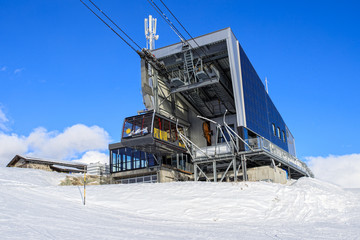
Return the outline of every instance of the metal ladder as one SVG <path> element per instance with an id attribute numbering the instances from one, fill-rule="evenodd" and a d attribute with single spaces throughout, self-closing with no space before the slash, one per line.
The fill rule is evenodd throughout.
<path id="1" fill-rule="evenodd" d="M 187 84 L 191 84 L 191 80 L 194 79 L 194 70 L 193 55 L 189 45 L 184 45 L 182 49 L 184 52 L 184 74 L 186 77 L 185 83 Z"/>

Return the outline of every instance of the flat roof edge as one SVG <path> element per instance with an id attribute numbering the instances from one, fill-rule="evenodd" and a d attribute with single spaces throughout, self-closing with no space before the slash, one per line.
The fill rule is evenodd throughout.
<path id="1" fill-rule="evenodd" d="M 191 39 L 187 39 L 187 41 L 190 41 L 194 39 L 196 40 L 196 39 L 200 38 L 216 33 L 223 31 L 230 30 L 232 32 L 231 28 L 230 27 L 226 27 L 226 28 L 221 29 L 208 33 L 195 37 Z M 178 44 L 180 44 L 183 42 L 176 42 L 178 43 L 174 43 L 170 45 L 165 46 L 152 50 L 153 54 L 154 53 L 159 50 L 162 50 L 169 47 L 174 46 Z"/>

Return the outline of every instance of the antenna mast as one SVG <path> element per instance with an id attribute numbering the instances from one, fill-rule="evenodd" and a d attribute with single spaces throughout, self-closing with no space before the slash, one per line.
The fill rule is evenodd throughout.
<path id="1" fill-rule="evenodd" d="M 268 90 L 268 84 L 267 77 L 265 77 L 265 82 L 266 92 L 269 93 Z"/>
<path id="2" fill-rule="evenodd" d="M 156 35 L 156 33 L 157 19 L 152 17 L 152 15 L 149 15 L 149 19 L 145 18 L 145 35 L 147 40 L 146 47 L 150 50 L 156 49 L 155 48 L 155 40 L 158 40 L 159 36 L 160 35 Z"/>
<path id="3" fill-rule="evenodd" d="M 152 90 L 152 96 L 150 96 L 150 99 L 151 103 L 149 108 L 155 110 L 155 112 L 159 112 L 159 108 L 158 87 L 158 80 L 157 71 L 153 69 L 150 63 L 148 63 L 148 83 Z M 155 40 L 158 40 L 159 36 L 157 34 L 156 36 L 156 31 L 157 19 L 152 17 L 152 15 L 149 15 L 149 19 L 145 18 L 144 24 L 145 24 L 146 47 L 146 48 L 150 50 L 150 53 L 154 48 L 155 50 Z"/>

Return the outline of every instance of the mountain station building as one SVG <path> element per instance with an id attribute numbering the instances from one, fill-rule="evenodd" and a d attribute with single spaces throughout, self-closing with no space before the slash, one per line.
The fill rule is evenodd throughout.
<path id="1" fill-rule="evenodd" d="M 147 110 L 124 119 L 121 142 L 110 144 L 110 170 L 113 183 L 123 183 L 187 181 L 211 181 L 215 182 L 248 180 L 255 181 L 286 182 L 287 179 L 297 179 L 305 176 L 313 178 L 313 174 L 306 164 L 296 157 L 295 139 L 267 92 L 265 87 L 231 29 L 227 28 L 182 42 L 152 50 L 143 49 L 141 61 L 141 83 L 144 106 Z"/>

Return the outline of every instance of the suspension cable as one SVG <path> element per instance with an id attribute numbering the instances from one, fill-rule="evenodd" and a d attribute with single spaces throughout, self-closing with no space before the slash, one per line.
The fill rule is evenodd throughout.
<path id="1" fill-rule="evenodd" d="M 128 35 L 119 27 L 116 23 L 101 10 L 93 1 L 89 0 L 90 3 L 97 9 L 115 26 L 129 39 L 141 50 L 142 48 Z"/>
<path id="2" fill-rule="evenodd" d="M 157 5 L 153 0 L 147 0 L 149 3 L 158 13 L 165 21 L 180 39 L 182 42 L 186 42 L 186 40 L 185 38 L 175 26 L 165 14 Z"/>
<path id="3" fill-rule="evenodd" d="M 147 0 L 149 3 L 158 13 L 166 22 L 175 33 L 180 39 L 183 43 L 187 43 L 192 50 L 199 56 L 201 56 L 200 55 L 197 50 L 193 48 L 193 47 L 189 42 L 181 33 L 166 15 L 154 1 L 155 0 Z M 202 49 L 200 47 L 194 39 L 193 37 L 192 39 L 196 44 L 204 53 L 205 55 L 206 56 L 207 56 L 206 52 Z M 176 18 L 171 11 L 171 13 L 176 20 Z M 190 36 L 191 38 L 191 35 L 185 30 Z M 165 5 L 166 8 L 170 11 Z M 177 21 L 179 22 L 178 19 Z M 185 29 L 183 26 L 182 27 Z M 208 75 L 207 72 L 206 74 Z M 181 23 L 180 24 L 181 26 Z"/>
<path id="4" fill-rule="evenodd" d="M 155 0 L 147 0 L 150 4 L 164 19 L 169 25 L 172 30 L 176 33 L 181 40 L 183 42 L 187 42 L 191 49 L 194 50 L 197 55 L 200 56 L 196 49 L 193 48 L 189 42 L 189 40 L 186 40 L 186 39 L 176 27 L 165 14 L 157 5 L 154 1 Z M 203 53 L 206 57 L 210 57 L 208 55 L 203 48 L 200 47 L 200 46 L 195 39 L 173 13 L 162 0 L 160 0 L 161 2 L 164 6 L 175 19 L 178 23 L 188 35 L 194 42 L 197 46 Z M 206 63 L 204 64 L 207 66 L 208 66 Z"/>
<path id="5" fill-rule="evenodd" d="M 183 25 L 167 6 L 163 1 L 164 0 L 160 0 L 160 1 L 169 12 L 175 19 L 178 23 L 188 35 L 194 42 L 198 47 L 199 48 L 200 48 L 205 55 L 207 57 L 208 57 L 207 53 L 201 48 L 200 47 L 200 46 L 196 41 L 194 37 L 189 33 Z"/>
<path id="6" fill-rule="evenodd" d="M 107 23 L 97 14 L 85 3 L 81 0 L 79 1 L 84 4 L 95 16 L 99 19 L 110 29 L 120 38 L 134 51 L 137 53 L 138 53 L 136 49 L 128 42 L 117 32 Z"/>

